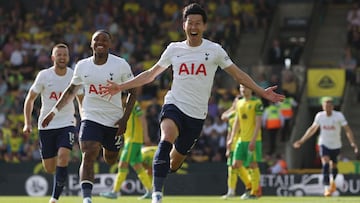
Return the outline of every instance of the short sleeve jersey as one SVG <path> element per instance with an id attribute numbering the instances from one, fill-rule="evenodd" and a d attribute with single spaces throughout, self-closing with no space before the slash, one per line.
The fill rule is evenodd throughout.
<path id="1" fill-rule="evenodd" d="M 240 128 L 240 132 L 239 141 L 246 142 L 250 142 L 254 133 L 256 125 L 256 117 L 258 116 L 262 116 L 264 109 L 262 103 L 260 99 L 256 97 L 252 97 L 248 100 L 242 98 L 237 102 L 236 107 L 236 111 L 239 121 Z M 260 130 L 256 140 L 258 141 L 261 140 L 261 130 Z"/>
<path id="2" fill-rule="evenodd" d="M 215 74 L 219 66 L 222 69 L 226 68 L 233 64 L 231 60 L 224 49 L 218 44 L 205 39 L 203 39 L 202 44 L 196 47 L 187 46 L 186 41 L 169 43 L 169 45 L 163 53 L 157 64 L 162 67 L 167 67 L 172 65 L 173 75 L 173 81 L 171 89 L 166 95 L 164 101 L 165 104 L 175 104 L 182 112 L 191 117 L 199 119 L 205 119 L 208 109 L 208 102 Z"/>
<path id="3" fill-rule="evenodd" d="M 122 83 L 133 78 L 133 74 L 129 64 L 123 59 L 114 55 L 110 54 L 109 55 L 106 63 L 102 65 L 97 65 L 93 62 L 94 60 L 93 56 L 81 60 L 76 64 L 74 74 L 71 83 L 75 85 L 83 85 L 84 89 L 84 98 L 82 104 L 82 120 L 90 120 L 109 127 L 118 127 L 114 125 L 123 115 L 123 110 L 121 96 L 121 92 L 112 96 L 110 100 L 109 97 L 102 97 L 102 88 L 107 85 L 107 80 L 109 80 L 118 83 Z"/>
<path id="4" fill-rule="evenodd" d="M 142 122 L 140 118 L 143 114 L 143 112 L 138 102 L 136 102 L 132 110 L 129 118 L 127 124 L 126 132 L 124 134 L 125 138 L 125 142 L 139 143 L 142 144 L 144 139 Z"/>
<path id="5" fill-rule="evenodd" d="M 331 149 L 336 149 L 341 148 L 342 144 L 341 143 L 341 127 L 347 125 L 348 123 L 344 116 L 341 112 L 333 110 L 331 116 L 327 116 L 325 111 L 318 112 L 315 117 L 314 122 L 314 124 L 318 125 L 320 128 L 320 132 L 319 139 L 318 141 L 319 145 L 323 145 Z"/>
<path id="6" fill-rule="evenodd" d="M 57 102 L 61 96 L 62 92 L 66 89 L 70 82 L 73 75 L 73 70 L 68 67 L 65 76 L 60 76 L 55 73 L 55 67 L 50 67 L 50 68 L 42 70 L 38 73 L 36 78 L 30 89 L 32 91 L 36 93 L 41 95 L 41 99 L 42 107 L 41 105 L 40 115 L 38 119 L 38 129 L 53 129 L 60 128 L 68 126 L 75 126 L 75 116 L 74 118 L 75 109 L 73 103 L 68 104 L 62 109 L 56 115 L 46 128 L 41 127 L 41 123 L 45 116 L 49 113 L 52 108 Z"/>

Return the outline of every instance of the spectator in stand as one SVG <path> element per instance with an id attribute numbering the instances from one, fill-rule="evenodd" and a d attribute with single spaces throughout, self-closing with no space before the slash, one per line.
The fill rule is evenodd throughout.
<path id="1" fill-rule="evenodd" d="M 279 39 L 273 39 L 272 44 L 272 45 L 269 50 L 268 57 L 268 63 L 271 65 L 277 65 L 275 66 L 283 65 L 284 63 L 284 51 L 280 43 Z"/>
<path id="2" fill-rule="evenodd" d="M 287 174 L 288 172 L 287 164 L 282 154 L 277 154 L 276 157 L 276 161 L 273 165 L 269 167 L 269 172 L 272 174 Z"/>
<path id="3" fill-rule="evenodd" d="M 14 163 L 18 163 L 23 159 L 21 159 L 23 152 L 24 139 L 23 138 L 20 134 L 19 130 L 16 128 L 12 128 L 11 130 L 11 134 L 9 138 L 6 143 L 7 145 L 7 152 L 5 157 L 5 161 L 8 162 Z"/>
<path id="4" fill-rule="evenodd" d="M 354 2 L 352 5 L 352 8 L 348 11 L 347 15 L 346 20 L 348 24 L 348 32 L 353 27 L 359 28 L 360 26 L 360 11 L 359 4 L 358 2 Z"/>
<path id="5" fill-rule="evenodd" d="M 243 27 L 245 31 L 250 31 L 254 32 L 257 30 L 258 26 L 258 19 L 256 13 L 256 8 L 254 2 L 251 0 L 244 0 L 244 1 L 241 5 L 242 11 L 241 16 L 243 24 Z"/>
<path id="6" fill-rule="evenodd" d="M 282 74 L 281 87 L 282 91 L 287 93 L 288 96 L 293 98 L 296 99 L 298 98 L 298 82 L 294 73 L 290 70 L 286 70 L 288 69 L 284 70 L 283 69 Z"/>
<path id="7" fill-rule="evenodd" d="M 4 134 L 2 130 L 0 130 L 0 161 L 3 161 L 4 159 L 4 157 L 7 151 L 7 145 L 6 140 L 4 136 Z"/>
<path id="8" fill-rule="evenodd" d="M 260 25 L 264 30 L 267 30 L 270 22 L 271 20 L 272 15 L 272 11 L 270 7 L 267 3 L 266 0 L 258 0 L 258 1 L 256 4 L 256 15 Z"/>
<path id="9" fill-rule="evenodd" d="M 227 0 L 220 0 L 220 4 L 219 2 L 218 4 L 215 12 L 217 17 L 218 15 L 221 18 L 226 18 L 230 16 L 231 14 L 231 9 L 229 5 Z"/>
<path id="10" fill-rule="evenodd" d="M 269 151 L 267 154 L 272 155 L 276 150 L 277 137 L 280 131 L 284 124 L 284 119 L 280 111 L 280 108 L 278 103 L 271 102 L 268 107 L 265 108 L 262 118 L 262 125 L 264 128 L 266 132 L 267 140 L 268 138 L 270 142 L 270 146 Z"/>
<path id="11" fill-rule="evenodd" d="M 292 119 L 294 115 L 295 108 L 296 108 L 298 104 L 296 100 L 291 96 L 286 92 L 288 91 L 283 91 L 285 98 L 279 105 L 280 105 L 280 111 L 284 119 L 284 124 L 280 131 L 281 139 L 282 142 L 284 142 L 288 139 L 290 138 Z"/>
<path id="12" fill-rule="evenodd" d="M 351 48 L 348 45 L 344 50 L 344 54 L 340 62 L 339 63 L 340 68 L 345 70 L 346 72 L 346 81 L 350 81 L 350 84 L 355 84 L 356 76 L 356 69 L 358 64 L 357 59 L 353 56 Z"/>

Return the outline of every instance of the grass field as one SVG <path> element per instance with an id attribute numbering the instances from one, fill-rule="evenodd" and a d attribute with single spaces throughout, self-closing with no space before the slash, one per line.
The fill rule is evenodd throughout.
<path id="1" fill-rule="evenodd" d="M 224 200 L 217 196 L 167 196 L 163 198 L 163 203 L 221 203 L 246 201 L 246 202 L 269 203 L 291 203 L 295 202 L 302 203 L 330 203 L 334 202 L 339 203 L 351 203 L 360 202 L 360 197 L 327 197 L 329 198 L 321 197 L 283 197 L 265 196 L 260 198 L 256 200 L 242 200 L 238 197 Z M 47 203 L 50 197 L 28 197 L 0 196 L 0 202 L 3 203 Z M 118 198 L 117 200 L 112 200 L 106 199 L 99 197 L 93 197 L 93 203 L 148 203 L 152 201 L 148 200 L 138 200 L 136 196 L 123 197 Z M 59 203 L 82 203 L 81 197 L 73 197 L 65 196 L 60 199 Z"/>

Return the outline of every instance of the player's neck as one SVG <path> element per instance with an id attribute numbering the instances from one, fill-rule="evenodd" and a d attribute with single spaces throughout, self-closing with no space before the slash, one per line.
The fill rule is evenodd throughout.
<path id="1" fill-rule="evenodd" d="M 64 76 L 66 74 L 67 68 L 54 67 L 56 68 L 54 69 L 56 74 L 60 76 Z"/>
<path id="2" fill-rule="evenodd" d="M 328 117 L 332 115 L 332 111 L 328 112 L 326 112 L 326 114 Z"/>
<path id="3" fill-rule="evenodd" d="M 197 47 L 201 45 L 203 40 L 202 39 L 202 38 L 198 40 L 192 40 L 188 39 L 186 40 L 186 44 L 191 47 Z"/>
<path id="4" fill-rule="evenodd" d="M 94 64 L 98 65 L 102 65 L 106 63 L 108 58 L 108 54 L 104 55 L 105 54 L 95 54 L 93 58 L 93 60 Z"/>

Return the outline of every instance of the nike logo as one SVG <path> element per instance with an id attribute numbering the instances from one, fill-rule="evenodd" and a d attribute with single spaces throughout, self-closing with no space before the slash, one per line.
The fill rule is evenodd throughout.
<path id="1" fill-rule="evenodd" d="M 89 75 L 84 75 L 84 79 L 85 78 L 89 77 Z"/>

